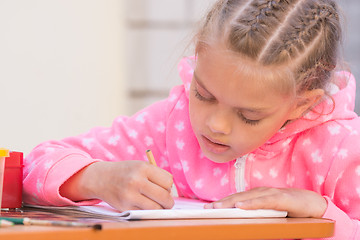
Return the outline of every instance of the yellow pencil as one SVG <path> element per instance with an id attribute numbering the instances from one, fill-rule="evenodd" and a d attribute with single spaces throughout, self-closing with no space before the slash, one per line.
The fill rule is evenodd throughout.
<path id="1" fill-rule="evenodd" d="M 152 151 L 150 149 L 146 151 L 146 153 L 149 163 L 155 166 L 157 166 L 157 165 L 154 158 Z M 174 184 L 174 182 L 169 190 L 169 192 L 172 192 L 172 189 L 175 189 L 174 191 L 176 192 L 176 188 Z"/>
<path id="2" fill-rule="evenodd" d="M 146 154 L 148 159 L 150 163 L 151 164 L 155 166 L 157 166 L 157 165 L 154 158 L 152 151 L 150 149 L 146 151 Z"/>

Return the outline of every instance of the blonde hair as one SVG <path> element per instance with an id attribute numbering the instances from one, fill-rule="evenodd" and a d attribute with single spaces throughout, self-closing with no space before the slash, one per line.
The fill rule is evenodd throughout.
<path id="1" fill-rule="evenodd" d="M 219 42 L 223 43 L 228 50 L 257 64 L 267 68 L 283 66 L 291 72 L 293 83 L 288 83 L 290 87 L 294 85 L 296 93 L 320 88 L 325 90 L 338 61 L 338 52 L 341 40 L 341 26 L 338 13 L 338 7 L 335 1 L 331 0 L 218 0 L 207 15 L 195 38 L 196 53 L 198 54 L 205 46 L 210 46 L 214 43 Z"/>

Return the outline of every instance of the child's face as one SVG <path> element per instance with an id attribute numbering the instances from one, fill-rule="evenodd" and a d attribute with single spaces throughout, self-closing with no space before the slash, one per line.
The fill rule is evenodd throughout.
<path id="1" fill-rule="evenodd" d="M 284 124 L 288 120 L 292 118 L 294 110 L 294 97 L 281 94 L 270 84 L 266 84 L 260 81 L 262 74 L 256 75 L 250 79 L 238 70 L 239 61 L 236 62 L 235 58 L 216 50 L 208 49 L 199 53 L 193 79 L 191 84 L 190 99 L 190 119 L 194 132 L 205 155 L 213 161 L 221 163 L 230 161 L 252 151 L 260 146 L 273 136 Z"/>

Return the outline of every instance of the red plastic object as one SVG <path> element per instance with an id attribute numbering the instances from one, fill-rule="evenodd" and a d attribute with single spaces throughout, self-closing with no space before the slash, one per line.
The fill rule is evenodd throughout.
<path id="1" fill-rule="evenodd" d="M 22 191 L 23 183 L 22 185 L 23 171 L 23 153 L 19 152 L 10 152 L 10 156 L 5 159 L 4 182 L 3 188 L 2 203 L 2 208 L 18 208 L 22 207 Z"/>

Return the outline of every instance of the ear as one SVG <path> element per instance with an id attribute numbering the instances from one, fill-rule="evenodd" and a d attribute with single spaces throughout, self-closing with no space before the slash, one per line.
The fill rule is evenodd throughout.
<path id="1" fill-rule="evenodd" d="M 294 105 L 294 108 L 290 114 L 290 116 L 289 120 L 291 120 L 299 118 L 305 113 L 321 99 L 324 95 L 324 90 L 322 89 L 312 89 L 314 90 L 309 90 L 305 92 L 300 95 Z"/>

